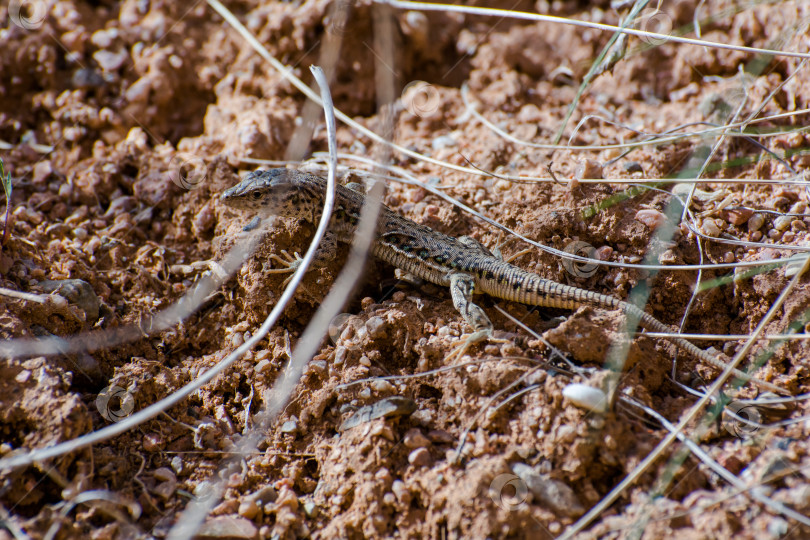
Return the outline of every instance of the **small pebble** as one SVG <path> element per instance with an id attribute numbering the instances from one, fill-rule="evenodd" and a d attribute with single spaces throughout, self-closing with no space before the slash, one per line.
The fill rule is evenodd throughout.
<path id="1" fill-rule="evenodd" d="M 374 316 L 364 323 L 369 336 L 372 338 L 380 338 L 386 336 L 386 324 L 385 320 L 378 316 Z"/>
<path id="2" fill-rule="evenodd" d="M 511 468 L 514 474 L 519 477 L 538 502 L 554 511 L 569 517 L 578 517 L 584 514 L 585 510 L 575 492 L 567 484 L 548 475 L 537 473 L 533 467 L 523 463 L 514 463 Z"/>
<path id="3" fill-rule="evenodd" d="M 293 418 L 289 420 L 284 422 L 281 428 L 281 432 L 291 434 L 295 433 L 298 429 L 297 418 L 293 417 Z"/>
<path id="4" fill-rule="evenodd" d="M 781 216 L 776 218 L 774 222 L 774 227 L 776 230 L 783 231 L 787 229 L 791 224 L 794 219 L 792 216 Z"/>
<path id="5" fill-rule="evenodd" d="M 501 180 L 496 181 L 493 187 L 496 193 L 502 194 L 512 188 L 512 184 L 510 181 L 503 179 L 499 179 Z"/>
<path id="6" fill-rule="evenodd" d="M 792 242 L 795 238 L 795 232 L 791 231 L 785 231 L 782 236 L 782 240 L 784 243 L 788 243 Z"/>
<path id="7" fill-rule="evenodd" d="M 641 209 L 635 215 L 635 219 L 643 223 L 652 230 L 655 230 L 666 222 L 666 216 L 658 210 L 650 209 Z"/>
<path id="8" fill-rule="evenodd" d="M 335 347 L 335 355 L 333 365 L 338 366 L 342 365 L 345 361 L 347 357 L 348 352 L 347 348 L 342 346 Z"/>
<path id="9" fill-rule="evenodd" d="M 309 363 L 308 367 L 309 371 L 314 373 L 321 374 L 325 373 L 327 366 L 325 360 L 314 360 Z"/>
<path id="10" fill-rule="evenodd" d="M 369 367 L 371 366 L 371 362 L 369 358 L 364 355 L 359 359 L 359 363 L 364 366 Z"/>
<path id="11" fill-rule="evenodd" d="M 760 214 L 754 213 L 748 220 L 748 228 L 749 232 L 757 231 L 763 226 L 764 222 L 764 217 Z"/>
<path id="12" fill-rule="evenodd" d="M 724 255 L 724 262 L 728 264 L 733 263 L 735 260 L 735 256 L 733 252 L 726 252 Z"/>
<path id="13" fill-rule="evenodd" d="M 770 229 L 767 234 L 770 239 L 776 240 L 780 239 L 782 235 L 782 233 L 776 229 Z"/>
<path id="14" fill-rule="evenodd" d="M 575 178 L 580 179 L 603 179 L 603 168 L 601 163 L 595 160 L 589 159 L 582 159 L 576 165 L 574 173 Z"/>
<path id="15" fill-rule="evenodd" d="M 594 254 L 597 259 L 604 261 L 606 261 L 610 259 L 614 251 L 612 247 L 605 245 L 607 246 L 602 246 L 596 249 Z"/>
<path id="16" fill-rule="evenodd" d="M 792 221 L 791 224 L 791 228 L 792 230 L 797 232 L 806 230 L 807 228 L 806 224 L 801 220 L 795 219 L 797 220 Z"/>
<path id="17" fill-rule="evenodd" d="M 242 501 L 239 505 L 238 510 L 238 514 L 241 516 L 251 520 L 255 518 L 259 513 L 260 509 L 255 500 L 250 499 Z"/>
<path id="18" fill-rule="evenodd" d="M 313 501 L 306 501 L 303 506 L 304 511 L 307 516 L 311 518 L 317 517 L 319 510 L 317 504 Z"/>
<path id="19" fill-rule="evenodd" d="M 142 445 L 144 450 L 148 452 L 153 452 L 161 450 L 165 444 L 165 440 L 160 434 L 154 433 L 150 433 L 143 436 L 142 441 Z"/>
<path id="20" fill-rule="evenodd" d="M 787 197 L 783 196 L 778 196 L 771 199 L 768 203 L 769 207 L 775 209 L 779 209 L 780 207 L 784 207 L 788 205 L 790 201 Z"/>
<path id="21" fill-rule="evenodd" d="M 752 210 L 745 208 L 738 208 L 736 209 L 730 209 L 726 210 L 723 214 L 728 221 L 730 223 L 736 226 L 740 226 L 746 223 L 750 218 L 754 214 Z"/>
<path id="22" fill-rule="evenodd" d="M 444 148 L 453 147 L 457 145 L 457 141 L 452 137 L 448 135 L 445 135 L 434 138 L 431 144 L 433 150 L 435 151 L 440 150 Z"/>
<path id="23" fill-rule="evenodd" d="M 170 464 L 172 468 L 177 475 L 182 474 L 184 470 L 184 464 L 182 458 L 175 456 L 171 459 Z"/>
<path id="24" fill-rule="evenodd" d="M 413 428 L 408 431 L 404 437 L 403 442 L 406 447 L 413 449 L 426 447 L 430 445 L 430 441 L 422 433 L 418 428 Z"/>
<path id="25" fill-rule="evenodd" d="M 32 180 L 34 184 L 44 183 L 53 172 L 53 169 L 50 161 L 46 160 L 45 161 L 41 161 L 35 164 L 33 170 L 33 176 Z"/>
<path id="26" fill-rule="evenodd" d="M 569 400 L 574 405 L 585 410 L 596 412 L 605 412 L 607 409 L 607 396 L 602 390 L 583 384 L 577 383 L 573 383 L 566 386 L 563 390 L 563 396 Z"/>
<path id="27" fill-rule="evenodd" d="M 417 467 L 421 467 L 429 465 L 431 463 L 431 459 L 430 452 L 425 448 L 419 448 L 412 451 L 408 456 L 408 461 L 412 464 Z"/>
<path id="28" fill-rule="evenodd" d="M 375 391 L 381 393 L 385 393 L 392 392 L 395 390 L 393 385 L 386 380 L 380 379 L 374 380 L 371 384 L 371 388 Z"/>
<path id="29" fill-rule="evenodd" d="M 266 371 L 271 365 L 270 361 L 266 359 L 264 359 L 260 361 L 254 366 L 254 371 L 257 373 L 262 373 Z"/>
<path id="30" fill-rule="evenodd" d="M 166 481 L 176 482 L 176 476 L 174 472 L 170 469 L 166 467 L 160 467 L 153 472 L 153 477 L 157 480 L 161 482 L 168 482 Z"/>
<path id="31" fill-rule="evenodd" d="M 803 201 L 798 201 L 791 206 L 788 212 L 792 214 L 804 214 L 807 209 L 807 204 Z"/>
<path id="32" fill-rule="evenodd" d="M 633 161 L 628 161 L 623 164 L 624 171 L 631 173 L 644 173 L 643 168 L 639 162 Z"/>
<path id="33" fill-rule="evenodd" d="M 167 481 L 159 484 L 151 491 L 164 501 L 168 501 L 174 495 L 177 486 L 175 481 Z"/>
<path id="34" fill-rule="evenodd" d="M 758 242 L 762 239 L 762 235 L 761 231 L 755 231 L 750 234 L 750 240 L 754 242 Z"/>
<path id="35" fill-rule="evenodd" d="M 395 480 L 392 485 L 391 490 L 400 502 L 410 502 L 410 492 L 407 488 L 405 484 L 402 480 Z"/>
<path id="36" fill-rule="evenodd" d="M 710 219 L 705 219 L 701 225 L 701 229 L 703 233 L 711 237 L 719 237 L 722 231 L 717 225 L 714 220 Z"/>

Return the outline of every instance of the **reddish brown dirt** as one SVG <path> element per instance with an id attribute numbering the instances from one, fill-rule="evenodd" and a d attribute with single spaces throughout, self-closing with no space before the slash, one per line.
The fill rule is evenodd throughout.
<path id="1" fill-rule="evenodd" d="M 588 370 L 572 377 L 547 347 L 496 310 L 492 299 L 479 299 L 506 343 L 479 345 L 452 370 L 392 381 L 360 380 L 438 370 L 465 326 L 445 289 L 394 280 L 394 269 L 372 261 L 339 329 L 321 347 L 265 441 L 233 477 L 200 536 L 206 538 L 382 537 L 541 538 L 557 537 L 631 472 L 667 433 L 658 422 L 621 403 L 605 415 L 583 412 L 561 394 L 572 381 L 606 386 L 611 345 L 630 345 L 618 388 L 676 424 L 696 399 L 678 384 L 701 388 L 718 373 L 680 354 L 675 383 L 669 378 L 675 347 L 646 336 L 627 342 L 619 314 L 586 308 L 570 313 L 497 303 Z M 51 294 L 62 280 L 78 280 L 40 303 L 0 295 L 0 329 L 3 339 L 70 335 L 140 324 L 187 293 L 204 271 L 193 263 L 221 258 L 249 219 L 219 204 L 216 196 L 254 166 L 242 158 L 285 160 L 306 100 L 207 5 L 156 0 L 91 3 L 57 0 L 27 29 L 5 7 L 0 16 L 0 155 L 13 183 L 8 239 L 0 253 L 0 287 L 42 295 Z M 521 139 L 550 144 L 590 67 L 610 34 L 567 26 L 438 13 L 393 12 L 393 29 L 383 33 L 385 14 L 360 1 L 345 20 L 330 14 L 328 1 L 302 3 L 232 2 L 227 5 L 269 51 L 308 82 L 307 66 L 327 58 L 335 35 L 343 36 L 331 90 L 338 108 L 376 131 L 384 125 L 376 104 L 386 98 L 374 70 L 391 65 L 396 96 L 412 81 L 426 81 L 434 93 L 421 116 L 394 106 L 393 140 L 436 159 L 508 174 L 545 176 L 549 162 L 562 180 L 576 179 L 578 165 L 592 159 L 609 179 L 672 177 L 694 166 L 701 139 L 693 138 L 637 149 L 622 158 L 616 150 L 580 152 L 538 149 L 505 140 L 464 111 L 462 83 L 488 121 Z M 16 471 L 0 471 L 0 501 L 11 525 L 38 539 L 58 523 L 58 538 L 164 537 L 193 496 L 201 495 L 283 371 L 290 351 L 340 271 L 349 249 L 343 246 L 334 264 L 311 271 L 270 336 L 225 373 L 156 419 L 93 447 Z M 17 358 L 0 364 L 0 457 L 63 442 L 110 424 L 97 400 L 105 387 L 118 387 L 115 408 L 139 410 L 175 391 L 220 360 L 253 334 L 280 297 L 286 274 L 266 274 L 270 253 L 303 251 L 314 226 L 290 221 L 270 230 L 254 257 L 185 321 L 137 340 L 74 354 Z M 743 96 L 738 72 L 745 67 L 747 95 L 740 118 L 797 111 L 810 105 L 810 77 L 800 61 L 678 44 L 651 47 L 632 37 L 626 58 L 587 88 L 562 138 L 573 145 L 608 144 L 694 122 L 726 123 Z M 668 242 L 654 240 L 651 226 L 672 198 L 662 192 L 630 192 L 620 183 L 522 184 L 477 177 L 395 154 L 394 162 L 422 180 L 439 179 L 447 194 L 537 242 L 562 250 L 577 240 L 596 246 L 613 262 L 639 262 L 651 252 L 666 265 L 700 263 L 695 235 L 683 224 Z M 810 529 L 740 494 L 698 459 L 671 448 L 582 533 L 582 538 L 803 538 Z M 810 425 L 804 422 L 734 436 L 717 422 L 700 427 L 702 449 L 746 484 L 803 514 L 810 514 L 807 480 Z M 720 227 L 729 238 L 808 245 L 808 194 L 797 186 L 707 183 L 691 207 L 705 232 Z M 704 39 L 756 47 L 808 48 L 795 26 L 810 16 L 807 5 L 796 1 L 765 4 L 737 13 L 732 2 L 684 0 L 667 5 L 666 20 L 675 30 L 691 24 L 699 4 Z M 690 300 L 698 273 L 603 267 L 588 277 L 567 270 L 560 258 L 536 249 L 514 262 L 547 278 L 625 298 L 640 285 L 650 288 L 646 310 L 668 324 L 679 324 Z M 696 296 L 684 332 L 741 335 L 753 331 L 790 280 L 782 268 L 725 281 Z M 808 135 L 795 133 L 760 139 L 782 162 L 741 137 L 724 141 L 706 174 L 711 178 L 784 178 L 810 169 Z M 390 182 L 385 201 L 393 210 L 454 236 L 468 235 L 493 248 L 506 236 L 423 189 Z M 808 345 L 799 339 L 778 348 L 756 375 L 798 394 L 808 391 Z M 619 20 L 606 2 L 519 2 L 514 8 L 614 24 Z M 805 332 L 810 288 L 802 278 L 766 329 L 767 333 Z M 381 417 L 342 432 L 338 427 L 357 409 L 395 395 L 414 401 L 416 413 Z M 704 241 L 704 263 L 787 257 L 785 250 L 736 246 Z M 379 146 L 352 129 L 338 128 L 340 150 L 382 156 Z M 802 417 L 802 402 L 795 408 L 757 408 L 762 423 Z M 719 210 L 716 205 L 727 196 L 765 217 L 757 231 L 745 210 Z M 120 502 L 74 502 L 80 493 L 107 489 Z M 764 130 L 801 127 L 806 115 L 756 125 Z M 308 152 L 327 149 L 320 115 Z M 700 342 L 733 356 L 743 342 Z M 502 247 L 506 257 L 527 247 L 512 239 Z M 702 273 L 704 283 L 730 274 L 718 269 Z M 795 214 L 784 229 L 779 219 L 786 211 Z M 378 47 L 392 37 L 391 55 Z M 136 519 L 121 500 L 141 510 Z"/>

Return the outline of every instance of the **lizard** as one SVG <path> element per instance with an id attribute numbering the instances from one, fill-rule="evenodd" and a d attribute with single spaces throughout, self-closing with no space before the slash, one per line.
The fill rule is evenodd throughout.
<path id="1" fill-rule="evenodd" d="M 484 293 L 493 297 L 532 306 L 568 309 L 576 309 L 584 305 L 609 310 L 620 310 L 639 319 L 640 326 L 650 331 L 670 333 L 673 329 L 636 306 L 611 296 L 546 279 L 508 263 L 474 239 L 464 236 L 455 238 L 413 221 L 382 205 L 371 250 L 375 257 L 417 277 L 443 287 L 449 287 L 453 305 L 473 331 L 463 344 L 462 350 L 472 343 L 487 339 L 493 341 L 493 324 L 482 308 L 473 301 L 473 294 Z M 326 180 L 314 174 L 293 169 L 277 168 L 250 172 L 236 185 L 221 192 L 220 201 L 231 208 L 253 212 L 263 217 L 272 216 L 302 219 L 313 223 L 320 219 L 327 187 Z M 316 264 L 322 265 L 336 255 L 337 242 L 352 243 L 366 195 L 360 190 L 336 184 L 336 199 L 327 234 L 316 256 Z M 701 361 L 721 370 L 727 367 L 722 360 L 681 337 L 667 338 L 679 348 Z M 740 379 L 754 383 L 762 389 L 783 394 L 788 392 L 784 389 L 735 369 L 732 373 Z M 292 272 L 300 262 L 299 254 L 294 259 L 284 252 L 286 260 L 276 256 L 270 256 L 287 267 L 268 272 Z"/>

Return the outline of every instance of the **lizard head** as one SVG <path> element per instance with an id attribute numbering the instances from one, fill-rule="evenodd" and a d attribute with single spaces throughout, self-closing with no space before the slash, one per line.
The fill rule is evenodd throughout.
<path id="1" fill-rule="evenodd" d="M 268 216 L 273 215 L 292 218 L 309 218 L 312 214 L 312 209 L 317 203 L 317 191 L 323 182 L 319 177 L 298 171 L 288 169 L 279 168 L 268 170 L 258 170 L 250 173 L 238 184 L 224 191 L 219 199 L 225 204 L 236 209 L 252 211 Z"/>

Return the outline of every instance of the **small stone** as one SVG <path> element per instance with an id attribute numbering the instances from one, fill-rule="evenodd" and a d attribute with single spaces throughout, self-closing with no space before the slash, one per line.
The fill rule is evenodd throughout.
<path id="1" fill-rule="evenodd" d="M 624 170 L 629 173 L 644 173 L 642 165 L 638 162 L 634 161 L 628 161 L 623 164 Z"/>
<path id="2" fill-rule="evenodd" d="M 258 530 L 252 521 L 243 517 L 229 516 L 223 516 L 210 519 L 203 524 L 196 533 L 194 537 L 197 540 L 254 540 L 258 538 Z"/>
<path id="3" fill-rule="evenodd" d="M 432 430 L 428 432 L 428 437 L 433 443 L 438 444 L 451 444 L 455 443 L 456 439 L 453 435 L 448 432 L 444 430 Z"/>
<path id="4" fill-rule="evenodd" d="M 792 216 L 781 216 L 776 218 L 774 222 L 774 227 L 776 230 L 783 231 L 787 229 L 791 224 L 794 219 Z"/>
<path id="5" fill-rule="evenodd" d="M 359 363 L 364 366 L 369 367 L 371 366 L 371 362 L 369 358 L 364 355 L 359 359 Z"/>
<path id="6" fill-rule="evenodd" d="M 386 380 L 382 379 L 377 379 L 372 382 L 371 386 L 373 390 L 379 393 L 386 393 L 393 392 L 395 389 L 391 383 Z"/>
<path id="7" fill-rule="evenodd" d="M 430 445 L 430 441 L 422 433 L 418 428 L 413 428 L 408 431 L 405 436 L 403 440 L 405 446 L 412 449 L 426 447 Z"/>
<path id="8" fill-rule="evenodd" d="M 253 500 L 258 504 L 265 505 L 273 503 L 277 500 L 278 496 L 276 489 L 268 485 L 254 492 L 247 497 Z"/>
<path id="9" fill-rule="evenodd" d="M 795 232 L 791 231 L 785 231 L 782 236 L 782 240 L 784 243 L 788 243 L 792 242 L 795 238 Z"/>
<path id="10" fill-rule="evenodd" d="M 176 490 L 177 485 L 175 481 L 167 481 L 157 485 L 152 491 L 155 494 L 163 500 L 168 501 L 172 497 Z"/>
<path id="11" fill-rule="evenodd" d="M 746 223 L 750 218 L 753 214 L 753 210 L 746 208 L 737 208 L 733 209 L 728 209 L 723 212 L 724 218 L 730 223 L 736 226 L 740 226 Z"/>
<path id="12" fill-rule="evenodd" d="M 369 318 L 365 324 L 368 334 L 372 338 L 380 338 L 386 336 L 386 324 L 385 320 L 378 316 Z"/>
<path id="13" fill-rule="evenodd" d="M 319 512 L 318 506 L 315 502 L 311 501 L 306 501 L 303 506 L 304 511 L 307 516 L 311 518 L 316 518 Z"/>
<path id="14" fill-rule="evenodd" d="M 548 506 L 551 510 L 569 517 L 575 518 L 584 514 L 585 510 L 576 494 L 568 485 L 545 474 L 540 474 L 527 464 L 521 463 L 514 463 L 511 468 L 514 474 L 519 477 L 541 505 Z"/>
<path id="15" fill-rule="evenodd" d="M 777 210 L 788 205 L 791 200 L 784 196 L 778 196 L 773 198 L 768 201 L 768 205 L 769 207 Z"/>
<path id="16" fill-rule="evenodd" d="M 762 239 L 762 235 L 761 231 L 753 231 L 749 236 L 750 240 L 754 242 L 758 242 Z"/>
<path id="17" fill-rule="evenodd" d="M 761 214 L 755 213 L 748 220 L 748 228 L 749 232 L 757 231 L 763 226 L 764 222 L 764 218 Z"/>
<path id="18" fill-rule="evenodd" d="M 179 456 L 175 456 L 171 459 L 170 464 L 175 473 L 179 475 L 183 473 L 184 467 L 183 460 Z"/>
<path id="19" fill-rule="evenodd" d="M 635 214 L 635 219 L 643 223 L 652 230 L 654 231 L 666 222 L 666 216 L 658 210 L 650 209 L 642 209 Z"/>
<path id="20" fill-rule="evenodd" d="M 281 428 L 282 433 L 294 434 L 298 429 L 298 425 L 297 418 L 293 416 L 291 419 L 284 422 Z"/>
<path id="21" fill-rule="evenodd" d="M 268 370 L 271 365 L 271 361 L 267 359 L 264 359 L 260 361 L 254 366 L 254 371 L 257 373 L 262 373 Z"/>
<path id="22" fill-rule="evenodd" d="M 611 257 L 614 251 L 611 246 L 601 246 L 595 250 L 594 255 L 597 259 L 604 261 L 610 260 Z"/>
<path id="23" fill-rule="evenodd" d="M 325 374 L 327 367 L 325 360 L 311 360 L 308 366 L 308 370 L 313 373 L 318 374 Z"/>
<path id="24" fill-rule="evenodd" d="M 72 188 L 71 184 L 65 183 L 59 186 L 58 194 L 59 198 L 64 201 L 68 200 L 72 194 Z"/>
<path id="25" fill-rule="evenodd" d="M 589 159 L 582 159 L 576 165 L 574 173 L 575 178 L 580 179 L 603 179 L 603 168 L 601 163 L 595 160 Z"/>
<path id="26" fill-rule="evenodd" d="M 418 467 L 428 466 L 431 462 L 431 458 L 430 453 L 426 448 L 419 448 L 412 451 L 408 456 L 408 461 L 415 466 Z"/>
<path id="27" fill-rule="evenodd" d="M 372 425 L 369 434 L 375 437 L 379 436 L 384 438 L 392 442 L 395 442 L 396 438 L 390 425 L 382 423 L 377 423 Z"/>
<path id="28" fill-rule="evenodd" d="M 718 237 L 722 233 L 721 229 L 717 225 L 714 220 L 710 219 L 705 219 L 702 224 L 701 227 L 702 232 L 708 236 L 713 237 Z"/>
<path id="29" fill-rule="evenodd" d="M 335 347 L 335 355 L 333 365 L 337 366 L 341 366 L 345 361 L 347 357 L 348 351 L 347 347 L 341 346 Z"/>
<path id="30" fill-rule="evenodd" d="M 128 52 L 124 48 L 117 52 L 118 53 L 105 50 L 99 50 L 92 54 L 93 58 L 98 64 L 101 69 L 108 72 L 114 71 L 118 69 L 128 60 L 129 56 Z"/>
<path id="31" fill-rule="evenodd" d="M 410 492 L 407 488 L 404 482 L 400 480 L 395 480 L 392 485 L 391 490 L 399 501 L 402 503 L 406 503 L 410 502 L 411 496 Z"/>
<path id="32" fill-rule="evenodd" d="M 433 150 L 435 151 L 440 150 L 444 148 L 453 147 L 457 145 L 457 141 L 452 137 L 448 135 L 445 135 L 434 138 L 431 144 Z"/>
<path id="33" fill-rule="evenodd" d="M 602 390 L 583 384 L 577 383 L 573 383 L 566 386 L 563 390 L 563 396 L 569 400 L 574 405 L 585 410 L 602 413 L 606 411 L 608 406 L 606 394 Z"/>
<path id="34" fill-rule="evenodd" d="M 512 185 L 510 181 L 504 179 L 500 179 L 494 183 L 493 188 L 496 193 L 502 194 L 511 189 Z"/>
<path id="35" fill-rule="evenodd" d="M 767 528 L 769 535 L 773 538 L 783 538 L 790 530 L 790 524 L 784 519 L 780 517 L 772 517 L 768 522 Z"/>
<path id="36" fill-rule="evenodd" d="M 792 221 L 791 224 L 791 228 L 792 230 L 797 232 L 806 230 L 807 228 L 806 224 L 801 220 L 795 219 L 797 220 Z"/>
<path id="37" fill-rule="evenodd" d="M 260 509 L 255 500 L 248 499 L 241 502 L 238 508 L 238 514 L 243 517 L 252 520 L 260 513 Z"/>
<path id="38" fill-rule="evenodd" d="M 53 168 L 49 160 L 44 160 L 39 162 L 34 165 L 33 169 L 33 173 L 32 182 L 35 184 L 43 183 L 50 177 L 53 172 Z"/>
<path id="39" fill-rule="evenodd" d="M 176 483 L 176 476 L 174 472 L 170 469 L 166 467 L 160 467 L 153 472 L 153 477 L 157 480 L 163 482 L 171 481 Z"/>
<path id="40" fill-rule="evenodd" d="M 725 263 L 730 264 L 734 262 L 735 261 L 735 257 L 734 253 L 729 251 L 724 254 L 724 261 Z"/>
<path id="41" fill-rule="evenodd" d="M 778 240 L 782 237 L 782 233 L 776 229 L 769 229 L 767 236 L 773 240 Z"/>

